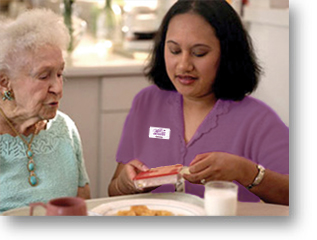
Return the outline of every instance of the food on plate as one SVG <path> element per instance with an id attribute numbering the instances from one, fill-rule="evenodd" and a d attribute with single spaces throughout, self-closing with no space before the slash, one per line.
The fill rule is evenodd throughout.
<path id="1" fill-rule="evenodd" d="M 144 205 L 134 205 L 136 206 L 131 206 L 129 210 L 121 210 L 117 212 L 117 216 L 172 216 L 174 215 L 172 212 L 164 210 L 153 210 Z"/>

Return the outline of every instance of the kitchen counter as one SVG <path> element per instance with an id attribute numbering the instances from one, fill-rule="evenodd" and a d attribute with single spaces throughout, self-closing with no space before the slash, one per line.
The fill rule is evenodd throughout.
<path id="1" fill-rule="evenodd" d="M 120 51 L 114 50 L 108 50 L 104 44 L 100 43 L 94 43 L 96 41 L 86 36 L 75 49 L 72 53 L 66 56 L 66 62 L 65 77 L 102 77 L 110 75 L 140 75 L 143 71 L 145 65 L 149 54 L 146 52 L 129 52 L 121 50 Z"/>
<path id="2" fill-rule="evenodd" d="M 118 54 L 112 54 L 105 58 L 99 58 L 92 54 L 90 55 L 85 55 L 78 57 L 68 56 L 66 62 L 65 77 L 100 77 L 110 75 L 118 75 L 116 74 L 124 75 L 139 74 L 143 71 L 145 64 L 145 60 L 138 60 L 121 56 Z"/>

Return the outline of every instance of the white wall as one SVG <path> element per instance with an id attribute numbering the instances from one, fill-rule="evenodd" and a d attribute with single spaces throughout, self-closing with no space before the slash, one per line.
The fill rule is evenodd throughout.
<path id="1" fill-rule="evenodd" d="M 259 86 L 253 96 L 265 102 L 275 110 L 287 126 L 289 126 L 289 9 L 270 9 L 264 10 L 250 9 L 246 9 L 244 18 L 248 25 L 249 33 L 252 39 L 258 57 L 264 73 L 261 77 Z"/>

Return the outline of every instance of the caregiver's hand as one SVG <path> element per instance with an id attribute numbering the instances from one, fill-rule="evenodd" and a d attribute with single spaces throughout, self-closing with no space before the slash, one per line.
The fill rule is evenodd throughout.
<path id="1" fill-rule="evenodd" d="M 251 181 L 248 176 L 256 174 L 256 170 L 255 163 L 245 158 L 235 155 L 223 152 L 210 152 L 197 155 L 190 164 L 189 169 L 190 174 L 183 174 L 183 177 L 190 182 L 198 184 L 202 184 L 209 181 L 214 180 L 232 181 L 235 180 L 239 182 L 244 185 L 246 185 Z"/>
<path id="2" fill-rule="evenodd" d="M 136 159 L 135 159 L 133 160 L 132 160 L 126 164 L 119 164 L 117 171 L 117 175 L 112 181 L 115 189 L 118 195 L 131 194 L 141 192 L 144 190 L 142 189 L 136 189 L 134 184 L 133 181 L 134 178 L 139 172 L 148 170 L 149 168 L 143 164 L 143 163 Z"/>

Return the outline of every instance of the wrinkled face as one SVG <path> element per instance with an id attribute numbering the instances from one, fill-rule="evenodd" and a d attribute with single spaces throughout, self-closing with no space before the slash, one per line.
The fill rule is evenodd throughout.
<path id="1" fill-rule="evenodd" d="M 59 48 L 51 46 L 45 46 L 40 48 L 34 53 L 26 52 L 21 55 L 21 58 L 15 61 L 15 70 L 16 72 L 10 80 L 10 86 L 14 94 L 14 111 L 20 118 L 25 119 L 36 118 L 40 120 L 45 119 L 51 119 L 55 117 L 57 110 L 59 106 L 59 102 L 62 97 L 63 83 L 63 79 L 62 75 L 64 68 L 64 62 L 61 51 Z"/>
<path id="2" fill-rule="evenodd" d="M 188 13 L 176 15 L 176 16 L 172 18 L 169 24 L 166 37 L 164 54 L 167 72 L 170 79 L 179 93 L 185 98 L 195 99 L 213 95 L 211 91 L 211 87 L 216 76 L 220 60 L 220 56 L 221 52 L 220 47 L 220 43 L 211 25 L 200 16 L 196 14 Z"/>

